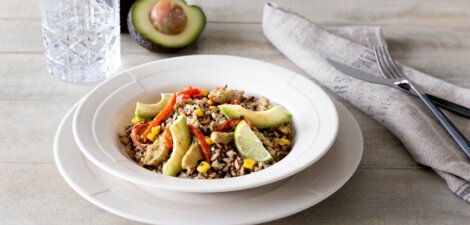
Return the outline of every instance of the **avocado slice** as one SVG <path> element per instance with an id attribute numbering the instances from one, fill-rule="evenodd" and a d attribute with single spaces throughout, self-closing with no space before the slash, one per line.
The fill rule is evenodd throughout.
<path id="1" fill-rule="evenodd" d="M 163 174 L 169 176 L 176 176 L 182 169 L 182 160 L 184 156 L 188 150 L 190 146 L 191 138 L 188 126 L 186 122 L 186 116 L 182 115 L 169 127 L 171 132 L 173 141 L 173 150 L 170 157 L 167 162 L 163 166 Z"/>
<path id="2" fill-rule="evenodd" d="M 285 109 L 279 106 L 275 106 L 269 110 L 263 111 L 254 111 L 246 109 L 239 105 L 228 104 L 224 104 L 218 106 L 222 113 L 229 118 L 238 118 L 243 117 L 249 120 L 254 127 L 261 129 L 267 128 L 274 127 L 278 126 L 290 121 L 292 118 L 292 114 Z"/>
<path id="3" fill-rule="evenodd" d="M 154 27 L 150 18 L 151 9 L 161 0 L 138 0 L 133 5 L 128 16 L 128 26 L 130 35 L 142 46 L 147 49 L 154 52 L 173 52 L 187 46 L 196 41 L 204 29 L 206 22 L 206 18 L 204 13 L 200 7 L 193 5 L 189 5 L 183 0 L 171 0 L 182 8 L 187 18 L 185 27 L 183 31 L 177 34 L 170 35 L 160 32 Z"/>
<path id="4" fill-rule="evenodd" d="M 158 103 L 152 104 L 146 104 L 139 102 L 137 102 L 136 107 L 135 114 L 138 118 L 143 119 L 151 119 L 157 115 L 168 103 L 171 99 L 173 95 L 172 93 L 162 93 L 161 95 L 161 99 Z"/>

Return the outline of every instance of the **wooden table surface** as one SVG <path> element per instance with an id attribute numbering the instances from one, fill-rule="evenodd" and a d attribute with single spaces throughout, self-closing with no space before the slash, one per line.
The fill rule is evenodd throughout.
<path id="1" fill-rule="evenodd" d="M 69 108 L 97 84 L 70 84 L 52 78 L 46 71 L 42 45 L 38 0 L 24 0 L 18 1 L 0 0 L 0 129 L 1 142 L 0 147 L 0 224 L 139 224 L 107 212 L 83 199 L 68 186 L 57 170 L 53 158 L 53 142 L 55 133 L 60 121 Z M 444 181 L 432 171 L 415 163 L 399 141 L 389 132 L 371 118 L 345 103 L 358 121 L 363 131 L 365 144 L 363 157 L 359 169 L 347 184 L 331 197 L 309 209 L 269 224 L 470 224 L 470 205 L 459 199 L 449 191 Z M 439 0 L 420 1 L 416 0 L 375 1 L 367 0 L 341 1 L 280 0 L 275 2 L 293 8 L 309 18 L 324 26 L 367 25 L 382 26 L 392 51 L 399 61 L 450 82 L 470 88 L 470 0 L 443 1 Z M 194 54 L 222 54 L 242 56 L 263 60 L 303 73 L 272 46 L 263 36 L 260 23 L 264 1 L 256 0 L 222 1 L 216 0 L 195 1 L 204 8 L 209 22 L 197 44 L 175 55 L 150 53 L 136 44 L 128 35 L 123 35 L 121 40 L 123 68 L 127 68 L 143 63 L 172 56 Z"/>

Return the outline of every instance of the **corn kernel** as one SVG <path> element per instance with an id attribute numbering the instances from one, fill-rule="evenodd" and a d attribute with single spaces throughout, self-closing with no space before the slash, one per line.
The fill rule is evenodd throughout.
<path id="1" fill-rule="evenodd" d="M 270 109 L 274 107 L 272 105 L 268 105 L 267 108 Z"/>
<path id="2" fill-rule="evenodd" d="M 134 123 L 134 125 L 140 122 L 141 121 L 140 118 L 139 118 L 136 116 L 134 116 L 131 121 L 133 125 Z"/>
<path id="3" fill-rule="evenodd" d="M 245 168 L 251 170 L 252 170 L 254 166 L 256 163 L 256 161 L 251 159 L 246 159 L 245 161 L 244 159 L 243 168 Z"/>
<path id="4" fill-rule="evenodd" d="M 282 144 L 286 145 L 290 145 L 291 143 L 288 139 L 284 138 L 281 138 L 280 140 Z"/>
<path id="5" fill-rule="evenodd" d="M 212 111 L 217 111 L 218 108 L 215 106 L 211 106 L 208 108 Z"/>
<path id="6" fill-rule="evenodd" d="M 201 92 L 201 93 L 203 96 L 207 96 L 209 93 L 210 92 L 206 89 L 202 89 Z"/>
<path id="7" fill-rule="evenodd" d="M 210 164 L 205 161 L 203 161 L 198 165 L 197 170 L 200 173 L 205 173 L 211 168 Z"/>
<path id="8" fill-rule="evenodd" d="M 202 117 L 204 114 L 204 112 L 200 109 L 196 109 L 194 112 L 197 117 Z"/>
<path id="9" fill-rule="evenodd" d="M 157 135 L 159 134 L 161 127 L 160 126 L 156 126 L 152 128 L 151 131 L 152 134 Z"/>
<path id="10" fill-rule="evenodd" d="M 147 139 L 151 140 L 152 142 L 155 141 L 156 137 L 156 135 L 152 133 L 150 133 L 147 135 Z"/>
<path id="11" fill-rule="evenodd" d="M 212 139 L 209 137 L 205 137 L 205 140 L 208 145 L 212 145 L 213 143 Z"/>

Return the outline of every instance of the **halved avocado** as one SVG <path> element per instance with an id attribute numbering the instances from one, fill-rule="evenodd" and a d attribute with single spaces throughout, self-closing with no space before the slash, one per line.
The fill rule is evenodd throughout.
<path id="1" fill-rule="evenodd" d="M 269 110 L 263 111 L 254 111 L 246 109 L 239 105 L 225 104 L 218 106 L 220 110 L 223 114 L 229 118 L 238 118 L 243 117 L 249 120 L 254 127 L 261 129 L 280 126 L 281 125 L 288 122 L 292 119 L 292 114 L 285 109 L 279 106 L 275 106 Z"/>
<path id="2" fill-rule="evenodd" d="M 204 29 L 206 22 L 206 18 L 204 13 L 200 7 L 192 5 L 188 5 L 184 0 L 171 0 L 179 6 L 181 6 L 187 18 L 184 30 L 177 34 L 170 35 L 162 33 L 154 27 L 150 18 L 151 9 L 161 0 L 138 0 L 133 5 L 128 16 L 128 26 L 130 35 L 142 46 L 150 51 L 159 52 L 173 52 L 189 45 L 196 41 Z"/>

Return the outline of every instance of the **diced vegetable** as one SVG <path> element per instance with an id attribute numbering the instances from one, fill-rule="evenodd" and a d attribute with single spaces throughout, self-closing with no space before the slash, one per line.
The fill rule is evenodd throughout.
<path id="1" fill-rule="evenodd" d="M 162 121 L 164 120 L 172 113 L 174 105 L 175 105 L 176 101 L 176 94 L 174 93 L 170 101 L 167 105 L 154 119 L 149 125 L 145 131 L 141 136 L 141 138 L 145 141 L 147 141 L 147 136 L 151 131 L 152 128 L 161 124 Z"/>
<path id="2" fill-rule="evenodd" d="M 131 121 L 133 125 L 135 125 L 143 121 L 141 120 L 143 119 L 141 119 L 136 116 L 134 116 Z"/>
<path id="3" fill-rule="evenodd" d="M 152 134 L 157 135 L 159 134 L 161 127 L 159 126 L 155 126 L 157 127 L 153 127 L 151 131 Z"/>
<path id="4" fill-rule="evenodd" d="M 208 145 L 212 145 L 213 143 L 212 139 L 209 137 L 205 137 L 205 140 Z"/>
<path id="5" fill-rule="evenodd" d="M 212 154 L 206 142 L 205 137 L 201 131 L 200 130 L 200 129 L 193 126 L 189 125 L 189 129 L 194 136 L 195 136 L 198 141 L 200 146 L 201 146 L 204 157 L 204 159 L 208 162 L 212 161 L 211 160 Z"/>
<path id="6" fill-rule="evenodd" d="M 209 95 L 208 97 L 209 99 L 207 103 L 210 105 L 213 105 L 215 103 L 214 98 L 213 96 Z"/>
<path id="7" fill-rule="evenodd" d="M 208 108 L 212 111 L 217 111 L 218 108 L 215 106 L 211 106 Z"/>
<path id="8" fill-rule="evenodd" d="M 203 161 L 198 165 L 197 170 L 200 173 L 206 173 L 211 167 L 211 165 L 205 161 Z"/>
<path id="9" fill-rule="evenodd" d="M 280 142 L 285 145 L 290 145 L 291 143 L 288 139 L 284 138 L 280 138 Z"/>
<path id="10" fill-rule="evenodd" d="M 250 169 L 248 170 L 253 170 L 253 168 L 256 163 L 256 161 L 248 158 L 249 159 L 245 159 L 243 164 L 243 168 Z"/>
<path id="11" fill-rule="evenodd" d="M 207 96 L 209 94 L 209 90 L 205 89 L 201 89 L 201 95 L 203 96 Z"/>
<path id="12" fill-rule="evenodd" d="M 197 117 L 202 117 L 204 114 L 204 112 L 199 108 L 194 111 L 194 112 Z"/>
<path id="13" fill-rule="evenodd" d="M 152 133 L 150 133 L 147 135 L 147 139 L 153 142 L 155 141 L 156 137 L 156 135 Z"/>

